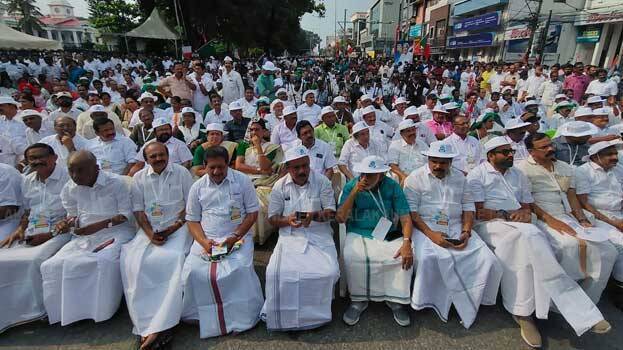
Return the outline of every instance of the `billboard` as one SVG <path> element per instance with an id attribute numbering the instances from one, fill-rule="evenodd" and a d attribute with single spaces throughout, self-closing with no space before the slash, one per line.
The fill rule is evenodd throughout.
<path id="1" fill-rule="evenodd" d="M 482 15 L 468 18 L 461 20 L 455 21 L 453 26 L 454 32 L 478 30 L 489 28 L 498 28 L 500 21 L 500 15 L 499 10 L 495 12 L 489 13 Z"/>
<path id="2" fill-rule="evenodd" d="M 466 48 L 477 47 L 492 46 L 494 41 L 495 33 L 489 32 L 483 32 L 470 35 L 456 37 L 450 37 L 448 40 L 448 44 L 447 48 L 451 49 Z"/>
<path id="3" fill-rule="evenodd" d="M 409 33 L 409 37 L 412 38 L 418 37 L 422 36 L 422 25 L 420 24 L 415 24 L 410 27 Z"/>

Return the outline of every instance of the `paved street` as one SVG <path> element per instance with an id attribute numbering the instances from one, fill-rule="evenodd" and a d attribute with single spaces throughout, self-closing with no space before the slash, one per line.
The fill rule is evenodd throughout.
<path id="1" fill-rule="evenodd" d="M 353 327 L 346 326 L 340 319 L 347 302 L 339 298 L 334 304 L 334 319 L 332 323 L 319 329 L 296 333 L 269 333 L 262 322 L 253 330 L 237 335 L 201 340 L 196 326 L 184 324 L 179 325 L 172 348 L 177 349 L 320 349 L 409 349 L 529 349 L 521 340 L 518 329 L 510 315 L 503 311 L 501 304 L 481 308 L 476 322 L 469 331 L 460 325 L 456 312 L 452 312 L 448 323 L 444 324 L 432 310 L 412 312 L 412 326 L 401 328 L 395 324 L 388 308 L 381 304 L 373 304 L 364 313 L 359 324 Z M 80 349 L 121 350 L 134 349 L 136 339 L 131 333 L 132 326 L 125 305 L 111 320 L 98 324 L 91 321 L 83 321 L 64 327 L 38 322 L 14 328 L 0 335 L 0 350 L 76 350 Z M 599 305 L 606 318 L 612 323 L 613 329 L 609 334 L 600 336 L 588 333 L 579 339 L 560 316 L 552 313 L 549 321 L 538 321 L 543 335 L 545 349 L 623 349 L 623 314 L 605 299 Z M 255 256 L 258 275 L 263 279 L 265 268 L 275 242 L 275 235 L 265 246 L 257 248 Z"/>

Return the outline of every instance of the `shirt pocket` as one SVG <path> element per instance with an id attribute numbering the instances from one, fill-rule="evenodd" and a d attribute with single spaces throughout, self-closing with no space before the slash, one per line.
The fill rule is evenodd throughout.
<path id="1" fill-rule="evenodd" d="M 167 194 L 169 202 L 173 202 L 182 201 L 184 200 L 182 186 L 181 184 L 173 184 L 169 186 L 168 187 L 168 194 Z"/>
<path id="2" fill-rule="evenodd" d="M 571 176 L 555 175 L 555 178 L 560 188 L 563 192 L 567 192 L 570 186 L 571 182 Z"/>

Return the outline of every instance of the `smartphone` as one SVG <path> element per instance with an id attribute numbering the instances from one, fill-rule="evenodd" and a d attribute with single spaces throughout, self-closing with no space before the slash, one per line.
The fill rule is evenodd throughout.
<path id="1" fill-rule="evenodd" d="M 296 220 L 303 220 L 308 218 L 306 217 L 310 214 L 306 212 L 301 212 L 297 211 L 296 213 L 295 211 Z"/>
<path id="2" fill-rule="evenodd" d="M 114 243 L 115 239 L 113 238 L 110 239 L 104 242 L 98 246 L 93 250 L 93 253 L 96 253 L 102 250 L 106 247 Z"/>
<path id="3" fill-rule="evenodd" d="M 463 243 L 464 242 L 463 240 L 455 239 L 445 238 L 446 241 L 456 246 L 457 245 L 459 245 Z"/>

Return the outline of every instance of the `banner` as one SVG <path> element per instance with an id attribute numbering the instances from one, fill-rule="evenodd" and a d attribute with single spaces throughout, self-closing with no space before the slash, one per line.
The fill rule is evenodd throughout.
<path id="1" fill-rule="evenodd" d="M 415 24 L 410 27 L 409 33 L 409 37 L 411 38 L 420 37 L 422 34 L 422 25 L 420 24 Z"/>
<path id="2" fill-rule="evenodd" d="M 455 22 L 453 28 L 454 32 L 468 31 L 477 30 L 488 28 L 498 28 L 500 21 L 500 15 L 499 10 L 495 12 L 489 13 L 479 16 L 469 18 Z"/>
<path id="3" fill-rule="evenodd" d="M 448 44 L 447 48 L 452 49 L 477 47 L 492 46 L 494 41 L 495 33 L 489 32 L 479 33 L 465 36 L 455 37 L 450 37 L 448 40 Z"/>
<path id="4" fill-rule="evenodd" d="M 505 41 L 516 40 L 529 39 L 532 33 L 532 31 L 526 26 L 528 25 L 521 25 L 523 26 L 518 26 L 507 28 L 504 35 L 504 39 Z"/>
<path id="5" fill-rule="evenodd" d="M 600 39 L 601 32 L 601 28 L 588 26 L 583 28 L 578 31 L 578 34 L 576 38 L 576 42 L 581 43 L 595 43 L 599 41 Z"/>

